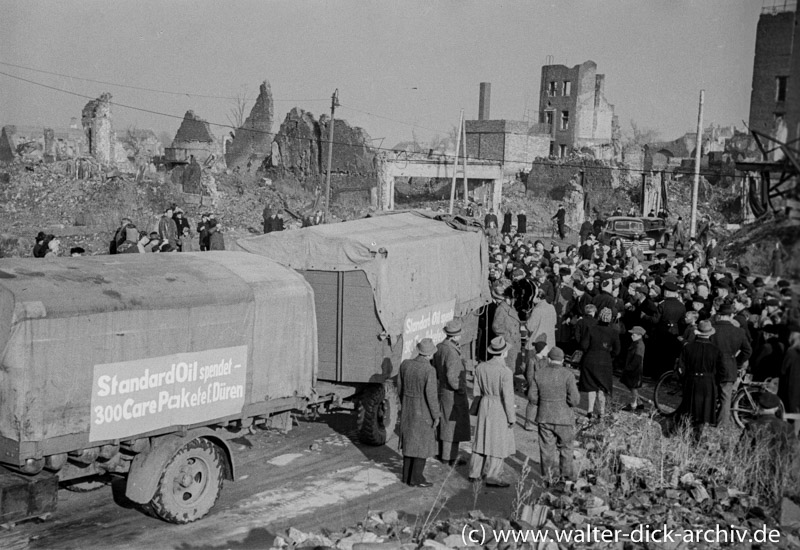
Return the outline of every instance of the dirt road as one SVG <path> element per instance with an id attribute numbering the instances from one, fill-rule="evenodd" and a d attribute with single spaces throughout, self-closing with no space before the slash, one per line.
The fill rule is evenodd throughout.
<path id="1" fill-rule="evenodd" d="M 424 521 L 438 498 L 446 501 L 439 517 L 463 514 L 478 507 L 487 515 L 509 516 L 515 493 L 514 487 L 503 489 L 481 487 L 477 495 L 467 480 L 467 466 L 450 468 L 430 459 L 425 474 L 435 485 L 427 489 L 410 488 L 398 482 L 402 460 L 395 443 L 381 447 L 362 446 L 356 441 L 354 415 L 342 412 L 320 416 L 316 419 L 299 417 L 292 431 L 286 434 L 263 430 L 231 441 L 237 463 L 236 483 L 226 482 L 219 500 L 209 516 L 193 524 L 172 525 L 147 516 L 122 501 L 122 485 L 107 486 L 91 493 L 59 492 L 58 510 L 46 521 L 28 521 L 0 533 L 0 548 L 59 548 L 179 549 L 268 548 L 275 535 L 291 526 L 304 531 L 340 531 L 365 519 L 370 513 L 391 510 L 406 515 L 411 524 Z M 538 459 L 538 448 L 531 433 L 523 431 L 525 399 L 517 395 L 517 454 L 507 461 L 506 476 L 511 482 L 517 478 L 527 455 Z M 462 457 L 468 458 L 469 444 L 462 444 Z M 626 397 L 625 390 L 615 392 L 617 400 Z"/>

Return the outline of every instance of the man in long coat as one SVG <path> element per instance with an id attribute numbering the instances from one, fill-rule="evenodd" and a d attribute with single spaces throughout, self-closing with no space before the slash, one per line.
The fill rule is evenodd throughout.
<path id="1" fill-rule="evenodd" d="M 446 324 L 444 328 L 446 339 L 437 346 L 437 351 L 433 358 L 433 364 L 438 380 L 438 396 L 441 414 L 438 436 L 439 450 L 438 458 L 444 463 L 455 466 L 458 460 L 459 442 L 469 441 L 471 437 L 468 400 L 466 386 L 466 368 L 459 343 L 462 331 L 462 322 L 456 319 Z"/>
<path id="2" fill-rule="evenodd" d="M 673 251 L 677 251 L 678 244 L 683 252 L 685 250 L 686 234 L 686 230 L 685 225 L 681 216 L 679 216 L 673 230 Z"/>
<path id="3" fill-rule="evenodd" d="M 725 375 L 720 383 L 721 405 L 719 425 L 724 426 L 729 424 L 731 420 L 730 408 L 731 408 L 733 384 L 738 376 L 738 369 L 752 356 L 752 348 L 747 338 L 745 330 L 736 326 L 732 322 L 734 311 L 731 304 L 723 304 L 718 311 L 718 320 L 713 326 L 716 332 L 711 338 L 711 342 L 720 349 L 725 370 Z"/>
<path id="4" fill-rule="evenodd" d="M 440 408 L 437 393 L 436 373 L 430 362 L 437 349 L 430 338 L 425 338 L 417 344 L 418 355 L 414 358 L 403 361 L 399 369 L 398 390 L 402 409 L 400 423 L 400 445 L 403 455 L 403 465 L 402 482 L 408 485 L 418 487 L 429 487 L 433 485 L 425 479 L 423 474 L 427 458 L 436 455 L 436 428 L 440 420 Z"/>
<path id="5" fill-rule="evenodd" d="M 532 349 L 536 341 L 544 341 L 548 348 L 555 347 L 555 333 L 557 321 L 556 307 L 546 301 L 543 289 L 539 288 L 536 293 L 533 300 L 534 306 L 526 322 L 528 337 L 526 346 L 528 350 Z"/>
<path id="6" fill-rule="evenodd" d="M 785 354 L 781 369 L 779 393 L 784 402 L 786 413 L 800 413 L 800 325 L 792 323 L 789 327 L 789 346 Z"/>
<path id="7" fill-rule="evenodd" d="M 493 358 L 476 366 L 473 393 L 473 399 L 479 399 L 477 410 L 476 429 L 470 464 L 469 480 L 475 482 L 485 476 L 487 486 L 500 487 L 508 487 L 509 483 L 501 478 L 504 459 L 516 452 L 513 427 L 516 419 L 514 399 L 513 376 L 506 366 L 504 362 L 510 347 L 503 337 L 493 339 L 487 351 Z"/>
<path id="8" fill-rule="evenodd" d="M 719 382 L 725 378 L 725 368 L 721 350 L 709 340 L 716 331 L 709 321 L 701 321 L 695 331 L 696 339 L 684 346 L 680 356 L 680 366 L 683 371 L 684 385 L 681 412 L 688 417 L 695 430 L 695 436 L 699 438 L 704 425 L 716 423 L 716 413 Z"/>
<path id="9" fill-rule="evenodd" d="M 495 300 L 497 304 L 492 322 L 491 329 L 495 337 L 502 336 L 509 346 L 509 352 L 505 356 L 507 365 L 513 375 L 516 371 L 517 365 L 517 358 L 519 354 L 521 345 L 520 322 L 518 314 L 512 305 L 512 288 L 508 287 L 502 292 L 495 288 L 491 290 L 492 296 Z"/>
<path id="10" fill-rule="evenodd" d="M 580 396 L 573 374 L 563 366 L 564 354 L 560 348 L 554 348 L 549 351 L 547 365 L 536 372 L 528 394 L 528 400 L 536 409 L 536 421 L 538 425 L 540 448 L 540 463 L 543 476 L 554 475 L 558 472 L 567 479 L 574 479 L 575 475 L 573 464 L 573 444 L 575 433 L 575 419 L 573 408 L 579 406 Z M 556 453 L 559 457 L 559 469 L 555 469 Z"/>

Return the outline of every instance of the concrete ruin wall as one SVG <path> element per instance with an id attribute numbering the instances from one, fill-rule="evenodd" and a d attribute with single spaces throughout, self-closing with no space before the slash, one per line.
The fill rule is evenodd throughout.
<path id="1" fill-rule="evenodd" d="M 324 116 L 318 122 L 311 113 L 295 107 L 286 116 L 272 144 L 272 153 L 263 166 L 264 174 L 274 179 L 291 177 L 310 190 L 323 189 L 327 167 L 328 145 L 328 118 Z M 331 185 L 332 201 L 339 195 L 355 194 L 365 199 L 369 198 L 370 189 L 377 185 L 375 154 L 369 145 L 369 137 L 363 129 L 351 126 L 344 120 L 336 119 L 334 126 L 333 160 L 331 174 Z"/>
<path id="2" fill-rule="evenodd" d="M 259 95 L 249 115 L 241 128 L 237 129 L 234 137 L 226 149 L 225 158 L 228 169 L 247 169 L 251 167 L 254 169 L 259 168 L 271 151 L 271 145 L 273 140 L 272 127 L 274 112 L 272 93 L 268 82 L 264 81 L 260 86 Z"/>
<path id="3" fill-rule="evenodd" d="M 4 126 L 0 132 L 0 161 L 9 162 L 13 161 L 16 155 L 16 144 L 14 139 L 15 127 L 11 125 Z"/>
<path id="4" fill-rule="evenodd" d="M 775 14 L 767 13 L 761 14 L 757 27 L 749 117 L 749 128 L 771 134 L 774 127 L 775 113 L 786 113 L 786 101 L 776 102 L 776 76 L 789 76 L 791 68 L 791 55 L 795 14 L 788 11 Z M 788 84 L 791 86 L 791 77 Z"/>
<path id="5" fill-rule="evenodd" d="M 466 150 L 469 157 L 484 160 L 502 161 L 505 175 L 513 175 L 520 171 L 527 171 L 531 162 L 538 157 L 548 157 L 550 148 L 550 136 L 536 133 L 536 127 L 522 121 L 498 120 L 467 120 L 466 125 Z"/>
<path id="6" fill-rule="evenodd" d="M 114 145 L 116 140 L 112 126 L 110 101 L 112 96 L 106 92 L 98 98 L 87 103 L 82 112 L 82 123 L 89 147 L 89 154 L 99 162 L 103 164 L 110 164 L 115 161 Z"/>

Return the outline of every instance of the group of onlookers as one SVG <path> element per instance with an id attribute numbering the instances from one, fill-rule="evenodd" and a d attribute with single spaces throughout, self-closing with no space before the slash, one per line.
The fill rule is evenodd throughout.
<path id="1" fill-rule="evenodd" d="M 129 218 L 123 218 L 119 227 L 116 231 L 110 245 L 109 254 L 163 252 L 187 252 L 217 250 L 225 250 L 225 244 L 221 225 L 212 213 L 203 213 L 196 227 L 197 242 L 191 228 L 191 224 L 184 214 L 183 210 L 173 204 L 165 209 L 164 213 L 158 220 L 157 229 L 149 232 L 139 230 Z"/>

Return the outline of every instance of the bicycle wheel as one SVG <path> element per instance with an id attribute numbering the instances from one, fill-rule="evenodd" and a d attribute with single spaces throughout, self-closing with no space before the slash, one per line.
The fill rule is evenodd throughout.
<path id="1" fill-rule="evenodd" d="M 671 416 L 675 415 L 680 407 L 683 397 L 683 385 L 681 379 L 675 371 L 668 371 L 660 377 L 654 389 L 654 402 L 656 410 L 664 416 Z"/>
<path id="2" fill-rule="evenodd" d="M 757 417 L 758 409 L 757 403 L 760 393 L 768 390 L 762 389 L 755 389 L 751 391 L 746 387 L 737 391 L 732 401 L 731 408 L 731 413 L 736 425 L 740 428 L 744 428 L 745 425 Z M 785 409 L 781 401 L 778 410 L 778 417 L 782 418 L 785 412 Z"/>

